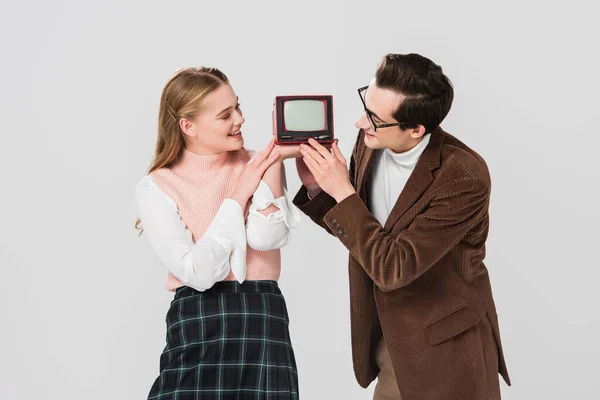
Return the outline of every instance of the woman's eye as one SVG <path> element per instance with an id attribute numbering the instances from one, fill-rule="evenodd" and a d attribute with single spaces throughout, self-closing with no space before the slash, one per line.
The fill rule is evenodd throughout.
<path id="1" fill-rule="evenodd" d="M 230 112 L 229 114 L 223 115 L 225 116 L 221 117 L 221 119 L 225 120 L 230 118 L 231 116 Z M 240 108 L 241 104 L 239 103 L 236 104 L 236 109 L 239 110 L 240 110 Z"/>

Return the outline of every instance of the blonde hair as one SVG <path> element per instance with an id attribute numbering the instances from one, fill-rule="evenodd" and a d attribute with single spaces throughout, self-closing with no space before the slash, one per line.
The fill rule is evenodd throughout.
<path id="1" fill-rule="evenodd" d="M 207 67 L 187 68 L 178 70 L 170 78 L 163 89 L 160 101 L 158 124 L 158 132 L 155 152 L 148 173 L 161 168 L 168 168 L 179 160 L 185 148 L 185 138 L 179 124 L 181 118 L 194 119 L 201 109 L 204 98 L 224 84 L 229 84 L 228 77 L 217 68 Z M 135 228 L 142 234 L 141 220 L 137 218 Z"/>

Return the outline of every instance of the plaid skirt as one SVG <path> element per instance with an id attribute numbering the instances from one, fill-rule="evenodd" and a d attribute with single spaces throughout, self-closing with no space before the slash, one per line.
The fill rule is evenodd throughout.
<path id="1" fill-rule="evenodd" d="M 266 399 L 299 399 L 297 367 L 288 329 L 289 319 L 284 298 L 276 281 L 247 281 L 241 284 L 236 281 L 223 281 L 217 283 L 210 289 L 200 292 L 188 287 L 182 287 L 177 290 L 166 317 L 167 332 L 166 337 L 166 346 L 160 358 L 160 372 L 151 389 L 148 398 L 153 400 Z"/>

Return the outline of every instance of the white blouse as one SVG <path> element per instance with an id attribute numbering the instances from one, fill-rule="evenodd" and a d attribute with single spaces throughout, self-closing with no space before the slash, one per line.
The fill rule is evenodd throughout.
<path id="1" fill-rule="evenodd" d="M 253 196 L 249 211 L 248 219 L 245 224 L 244 212 L 238 202 L 227 197 L 221 205 L 216 215 L 202 237 L 194 243 L 191 232 L 181 218 L 176 203 L 160 189 L 150 175 L 146 175 L 140 181 L 135 191 L 135 197 L 140 218 L 145 232 L 160 261 L 168 271 L 186 285 L 202 292 L 225 278 L 231 270 L 236 279 L 241 283 L 245 280 L 246 268 L 246 246 L 262 251 L 282 248 L 290 242 L 290 229 L 295 228 L 300 220 L 300 213 L 289 198 L 284 188 L 284 196 L 275 199 L 271 190 L 265 182 L 261 181 Z M 280 209 L 266 216 L 259 212 L 272 204 Z"/>

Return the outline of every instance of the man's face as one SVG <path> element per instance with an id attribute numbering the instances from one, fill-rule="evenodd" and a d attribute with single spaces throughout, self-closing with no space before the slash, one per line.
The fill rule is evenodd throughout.
<path id="1" fill-rule="evenodd" d="M 378 128 L 371 125 L 383 124 L 393 124 L 399 122 L 394 119 L 393 114 L 404 100 L 405 96 L 392 90 L 379 88 L 373 79 L 368 88 L 362 95 L 367 109 L 361 116 L 354 126 L 365 131 L 365 136 L 364 140 L 367 147 L 374 149 L 383 149 L 388 148 L 398 153 L 409 150 L 420 141 L 422 134 L 416 133 L 420 128 L 411 128 L 404 130 L 397 126 Z M 369 114 L 372 119 L 373 124 L 369 120 Z"/>

